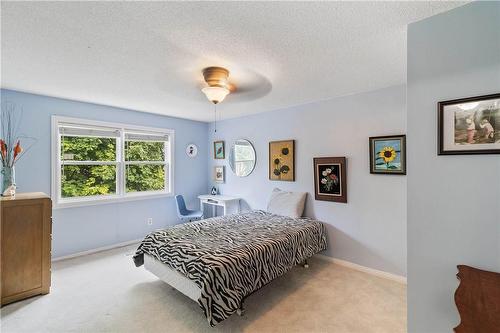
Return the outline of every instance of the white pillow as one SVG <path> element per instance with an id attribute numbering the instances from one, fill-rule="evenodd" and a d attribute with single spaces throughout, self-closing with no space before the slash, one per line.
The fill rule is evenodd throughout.
<path id="1" fill-rule="evenodd" d="M 267 210 L 270 214 L 271 213 L 284 216 L 288 216 L 294 218 L 301 217 L 303 213 L 304 209 L 305 201 L 307 193 L 305 192 L 295 192 L 283 191 L 277 188 L 275 188 L 272 193 L 268 203 Z"/>

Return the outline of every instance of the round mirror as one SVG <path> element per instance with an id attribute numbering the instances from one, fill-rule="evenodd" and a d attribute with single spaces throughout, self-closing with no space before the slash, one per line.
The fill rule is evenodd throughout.
<path id="1" fill-rule="evenodd" d="M 255 150 L 252 144 L 248 140 L 242 139 L 237 139 L 233 144 L 230 151 L 229 159 L 229 163 L 233 173 L 239 177 L 245 177 L 251 174 L 254 169 L 256 162 L 256 155 Z"/>

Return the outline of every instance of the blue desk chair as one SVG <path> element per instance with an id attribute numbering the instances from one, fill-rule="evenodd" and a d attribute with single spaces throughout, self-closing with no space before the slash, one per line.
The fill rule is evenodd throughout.
<path id="1" fill-rule="evenodd" d="M 189 222 L 202 219 L 203 217 L 203 213 L 200 209 L 200 211 L 192 210 L 188 210 L 186 207 L 184 199 L 182 195 L 176 195 L 175 197 L 178 217 L 184 222 Z"/>

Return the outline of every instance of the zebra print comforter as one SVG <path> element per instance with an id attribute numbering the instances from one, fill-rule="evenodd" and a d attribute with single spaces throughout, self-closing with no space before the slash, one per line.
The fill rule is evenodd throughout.
<path id="1" fill-rule="evenodd" d="M 308 218 L 291 218 L 272 214 L 262 211 L 253 211 L 246 213 L 219 217 L 178 225 L 153 232 L 144 239 L 138 248 L 134 257 L 136 267 L 143 264 L 143 254 L 147 253 L 181 273 L 196 283 L 201 288 L 201 296 L 198 301 L 204 312 L 210 325 L 214 326 L 228 317 L 238 309 L 243 299 L 250 294 L 318 252 L 327 248 L 326 230 L 321 222 Z"/>

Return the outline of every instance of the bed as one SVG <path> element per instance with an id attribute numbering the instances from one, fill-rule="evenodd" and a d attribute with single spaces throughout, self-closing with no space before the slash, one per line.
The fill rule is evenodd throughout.
<path id="1" fill-rule="evenodd" d="M 139 246 L 134 257 L 135 266 L 144 265 L 146 269 L 184 294 L 199 303 L 210 325 L 214 326 L 242 308 L 243 300 L 249 295 L 276 278 L 284 274 L 296 265 L 304 263 L 309 258 L 327 247 L 326 229 L 322 223 L 310 218 L 293 218 L 261 211 L 252 211 L 247 213 L 223 216 L 174 226 L 153 232 L 146 237 Z"/>

